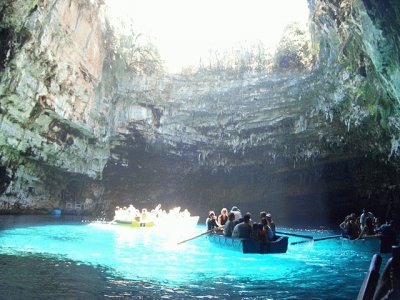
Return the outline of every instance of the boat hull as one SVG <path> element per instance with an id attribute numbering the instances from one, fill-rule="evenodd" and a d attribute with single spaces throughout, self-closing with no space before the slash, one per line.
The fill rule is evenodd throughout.
<path id="1" fill-rule="evenodd" d="M 214 234 L 209 234 L 208 238 L 210 242 L 220 247 L 241 252 L 245 254 L 253 253 L 262 254 L 286 253 L 288 248 L 288 237 L 284 236 L 278 236 L 276 240 L 268 243 L 263 243 L 253 239 L 246 239 L 238 238 L 226 237 L 222 235 Z"/>
<path id="2" fill-rule="evenodd" d="M 352 240 L 345 238 L 341 238 L 342 249 L 348 250 L 352 250 L 360 252 L 383 253 L 390 253 L 391 249 L 392 243 L 384 239 L 380 236 L 367 236 L 362 239 L 358 239 Z"/>
<path id="3" fill-rule="evenodd" d="M 156 224 L 152 221 L 148 221 L 146 222 L 134 220 L 132 221 L 126 221 L 116 220 L 116 223 L 120 225 L 123 225 L 133 227 L 152 227 Z"/>
<path id="4" fill-rule="evenodd" d="M 114 218 L 114 220 L 117 224 L 122 225 L 134 227 L 151 227 L 156 226 L 162 228 L 191 228 L 197 226 L 199 220 L 199 216 L 179 217 L 173 217 L 167 216 L 169 217 L 154 218 L 145 221 L 143 220 L 136 220 L 118 219 Z"/>

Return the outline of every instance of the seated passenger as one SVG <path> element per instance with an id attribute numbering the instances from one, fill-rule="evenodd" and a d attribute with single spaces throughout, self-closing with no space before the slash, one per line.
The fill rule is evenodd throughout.
<path id="1" fill-rule="evenodd" d="M 212 230 L 212 229 L 220 227 L 220 226 L 215 215 L 214 211 L 210 211 L 209 214 L 209 216 L 206 221 L 207 226 L 208 230 Z"/>
<path id="2" fill-rule="evenodd" d="M 262 230 L 262 226 L 261 229 L 258 223 L 253 223 L 252 226 L 251 238 L 257 240 L 257 241 L 260 240 L 260 235 Z"/>
<path id="3" fill-rule="evenodd" d="M 218 217 L 218 223 L 222 226 L 226 225 L 225 224 L 228 220 L 228 215 L 227 210 L 226 208 L 222 208 L 221 213 Z"/>
<path id="4" fill-rule="evenodd" d="M 141 218 L 141 214 L 139 210 L 140 209 L 136 209 L 134 219 L 138 222 L 140 222 Z"/>
<path id="5" fill-rule="evenodd" d="M 343 231 L 343 236 L 349 239 L 354 239 L 358 238 L 359 234 L 359 226 L 357 223 L 356 216 L 353 212 L 352 214 L 348 215 L 345 219 L 340 225 L 340 227 Z"/>
<path id="6" fill-rule="evenodd" d="M 235 216 L 233 212 L 230 212 L 228 216 L 228 221 L 225 223 L 223 231 L 224 236 L 231 237 L 232 235 L 233 230 L 235 226 Z"/>
<path id="7" fill-rule="evenodd" d="M 262 223 L 263 229 L 262 227 L 263 233 L 264 237 L 265 235 L 265 240 L 268 241 L 273 241 L 275 239 L 275 235 L 273 231 L 269 225 L 268 221 L 267 219 L 263 219 Z"/>
<path id="8" fill-rule="evenodd" d="M 392 220 L 389 222 L 387 222 L 379 227 L 377 231 L 377 233 L 381 234 L 381 251 L 382 253 L 386 253 L 391 252 L 391 250 L 392 246 L 398 244 L 397 238 L 397 234 L 395 228 L 395 222 L 396 221 Z"/>
<path id="9" fill-rule="evenodd" d="M 373 221 L 374 226 L 375 230 L 375 232 L 377 232 L 381 226 L 382 225 L 380 221 L 380 218 L 376 217 L 375 217 Z"/>
<path id="10" fill-rule="evenodd" d="M 377 232 L 383 234 L 381 235 L 386 235 L 390 236 L 397 237 L 397 235 L 394 227 L 395 221 L 393 220 L 389 221 L 388 221 L 384 224 L 380 226 L 377 230 Z"/>
<path id="11" fill-rule="evenodd" d="M 350 215 L 347 215 L 342 223 L 341 222 L 339 226 L 341 230 L 342 228 L 342 235 L 343 237 L 347 237 L 347 229 L 350 219 Z"/>
<path id="12" fill-rule="evenodd" d="M 234 220 L 235 227 L 237 224 L 243 223 L 244 219 L 242 216 L 241 218 L 237 219 Z"/>
<path id="13" fill-rule="evenodd" d="M 273 220 L 272 221 L 272 216 L 269 212 L 266 216 L 267 222 L 268 220 L 268 225 L 269 227 L 272 232 L 273 236 L 272 237 L 272 241 L 275 237 L 276 233 L 276 226 Z"/>
<path id="14" fill-rule="evenodd" d="M 362 231 L 366 225 L 366 220 L 368 217 L 372 219 L 373 222 L 374 216 L 371 212 L 366 212 L 368 211 L 364 208 L 360 217 L 360 230 Z"/>
<path id="15" fill-rule="evenodd" d="M 260 214 L 260 224 L 262 224 L 262 220 L 265 219 L 266 219 L 267 213 L 265 211 L 261 211 Z"/>
<path id="16" fill-rule="evenodd" d="M 147 217 L 147 210 L 148 209 L 144 208 L 143 207 L 141 215 L 141 219 L 142 223 L 144 221 L 146 221 Z"/>
<path id="17" fill-rule="evenodd" d="M 233 206 L 231 210 L 231 213 L 232 211 L 235 215 L 235 220 L 238 221 L 241 217 L 242 219 L 242 215 L 240 210 L 237 206 Z"/>
<path id="18" fill-rule="evenodd" d="M 264 222 L 266 222 L 266 218 L 265 220 L 264 218 L 265 221 L 261 221 L 263 222 L 261 223 L 257 224 L 258 226 L 258 240 L 263 243 L 269 242 L 268 241 L 268 239 L 266 231 L 265 232 L 263 223 Z"/>
<path id="19" fill-rule="evenodd" d="M 366 219 L 365 225 L 358 238 L 359 239 L 360 239 L 366 236 L 370 236 L 375 235 L 374 226 L 373 227 L 373 222 L 372 218 L 368 217 Z"/>
<path id="20" fill-rule="evenodd" d="M 252 227 L 250 224 L 251 217 L 250 213 L 246 213 L 243 218 L 243 222 L 236 225 L 233 231 L 232 236 L 232 237 L 239 238 L 249 238 L 251 237 Z"/>

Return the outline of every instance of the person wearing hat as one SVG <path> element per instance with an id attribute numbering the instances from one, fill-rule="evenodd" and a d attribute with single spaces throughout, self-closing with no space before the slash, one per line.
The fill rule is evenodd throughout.
<path id="1" fill-rule="evenodd" d="M 240 210 L 237 206 L 233 206 L 231 210 L 231 212 L 233 212 L 235 216 L 235 221 L 237 221 L 242 218 L 242 215 Z"/>

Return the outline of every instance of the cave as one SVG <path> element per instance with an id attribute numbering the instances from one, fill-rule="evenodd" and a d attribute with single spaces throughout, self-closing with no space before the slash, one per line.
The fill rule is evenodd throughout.
<path id="1" fill-rule="evenodd" d="M 321 299 L 347 299 L 356 295 L 360 287 L 371 254 L 336 255 L 339 224 L 352 213 L 359 216 L 365 208 L 381 222 L 392 221 L 400 225 L 400 2 L 396 0 L 305 0 L 307 19 L 304 25 L 287 23 L 272 53 L 260 42 L 243 44 L 233 50 L 209 51 L 209 57 L 202 57 L 196 65 L 189 65 L 173 71 L 167 65 L 160 48 L 143 34 L 135 23 L 125 23 L 113 15 L 111 0 L 17 0 L 0 2 L 0 261 L 5 271 L 0 273 L 0 282 L 5 282 L 8 299 L 36 299 L 65 297 L 67 289 L 72 298 L 169 299 L 210 298 L 243 298 L 249 292 L 250 298 L 263 299 L 270 293 L 272 298 Z M 113 232 L 109 225 L 115 221 L 116 207 L 153 208 L 160 204 L 166 210 L 179 207 L 200 218 L 198 227 L 202 230 L 209 212 L 236 206 L 256 219 L 261 211 L 270 213 L 279 228 L 284 228 L 299 247 L 309 241 L 330 240 L 327 244 L 315 243 L 315 247 L 289 249 L 290 254 L 266 259 L 256 256 L 249 259 L 204 248 L 198 238 L 210 233 L 211 228 L 188 239 L 172 228 L 171 232 L 184 241 L 166 246 L 166 235 L 159 235 L 160 243 L 153 248 L 143 227 L 135 231 L 145 243 L 137 243 L 130 232 Z M 220 0 L 203 10 L 191 7 L 202 19 L 204 28 L 214 17 L 220 21 L 222 13 L 238 20 L 262 19 L 266 11 L 246 4 L 252 11 L 234 9 L 235 3 Z M 169 4 L 163 1 L 149 8 L 161 19 Z M 292 15 L 295 1 L 276 16 Z M 189 16 L 182 14 L 162 24 L 166 26 Z M 227 5 L 221 14 L 215 13 L 217 3 Z M 178 47 L 173 55 L 181 60 L 184 56 Z M 19 283 L 32 280 L 32 285 L 22 289 Z M 70 220 L 79 220 L 79 227 L 68 226 Z M 113 256 L 122 258 L 114 265 L 109 262 Z M 236 267 L 242 271 L 239 275 L 228 273 Z M 39 220 L 49 227 L 32 226 Z M 43 281 L 55 291 L 44 289 Z M 218 279 L 207 277 L 218 272 Z M 192 31 L 185 43 L 191 43 Z M 179 26 L 191 28 L 183 21 Z M 57 247 L 62 252 L 51 252 Z"/>
<path id="2" fill-rule="evenodd" d="M 268 210 L 283 224 L 290 226 L 335 226 L 350 212 L 360 213 L 365 206 L 383 219 L 399 219 L 399 124 L 398 120 L 399 82 L 399 6 L 396 1 L 320 1 L 308 1 L 309 16 L 307 32 L 292 27 L 291 34 L 282 39 L 279 50 L 272 59 L 256 60 L 229 65 L 224 62 L 179 73 L 167 73 L 152 51 L 151 59 L 142 55 L 140 46 L 133 51 L 130 45 L 132 37 L 118 33 L 104 13 L 105 1 L 60 1 L 51 6 L 50 1 L 15 2 L 1 5 L 1 107 L 1 188 L 0 200 L 12 207 L 17 203 L 21 213 L 66 208 L 62 194 L 79 178 L 79 200 L 83 214 L 112 218 L 114 207 L 136 203 L 149 208 L 161 203 L 170 206 L 190 207 L 194 214 L 206 217 L 208 211 L 236 205 L 253 212 Z"/>

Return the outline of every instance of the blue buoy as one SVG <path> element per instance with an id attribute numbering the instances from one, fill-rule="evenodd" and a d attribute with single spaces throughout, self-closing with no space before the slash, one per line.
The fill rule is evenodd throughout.
<path id="1" fill-rule="evenodd" d="M 55 209 L 51 211 L 51 215 L 58 216 L 62 215 L 61 214 L 61 210 L 59 209 Z"/>

